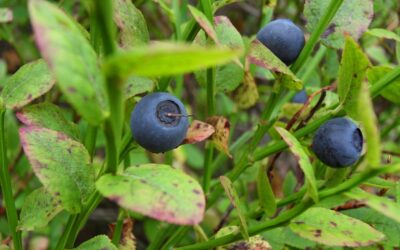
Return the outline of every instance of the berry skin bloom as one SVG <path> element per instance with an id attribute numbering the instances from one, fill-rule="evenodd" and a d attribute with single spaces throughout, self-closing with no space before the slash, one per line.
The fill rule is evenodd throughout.
<path id="1" fill-rule="evenodd" d="M 361 131 L 354 122 L 346 118 L 334 118 L 323 124 L 317 131 L 313 139 L 312 149 L 315 154 L 322 162 L 331 167 L 337 168 L 350 166 L 357 162 L 361 155 L 363 144 L 363 136 Z"/>
<path id="2" fill-rule="evenodd" d="M 131 114 L 130 125 L 133 137 L 139 145 L 151 152 L 156 153 L 162 153 L 173 149 L 179 146 L 186 136 L 189 125 L 186 109 L 180 100 L 168 93 L 163 92 L 148 94 L 138 102 Z"/>

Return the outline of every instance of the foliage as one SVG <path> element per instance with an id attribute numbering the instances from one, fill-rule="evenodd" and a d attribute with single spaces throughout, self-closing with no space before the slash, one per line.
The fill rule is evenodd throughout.
<path id="1" fill-rule="evenodd" d="M 266 249 L 370 247 L 375 250 L 399 247 L 400 217 L 400 124 L 398 106 L 400 102 L 400 55 L 399 2 L 394 0 L 304 0 L 261 1 L 116 0 L 88 1 L 66 0 L 5 0 L 0 2 L 0 169 L 1 198 L 0 221 L 1 249 L 165 249 Z M 191 122 L 186 138 L 178 148 L 162 154 L 147 152 L 134 141 L 130 128 L 130 114 L 142 96 L 154 92 L 170 92 L 184 103 Z M 321 125 L 334 117 L 350 117 L 360 127 L 365 141 L 361 159 L 353 166 L 341 169 L 330 168 L 317 159 L 311 148 L 312 136 Z M 289 67 L 255 38 L 255 33 L 274 17 L 287 17 L 306 32 L 306 44 L 295 63 Z M 296 91 L 305 90 L 309 99 L 303 104 L 290 103 Z"/>

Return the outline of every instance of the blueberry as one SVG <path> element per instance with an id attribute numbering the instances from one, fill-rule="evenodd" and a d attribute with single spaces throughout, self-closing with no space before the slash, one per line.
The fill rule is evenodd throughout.
<path id="1" fill-rule="evenodd" d="M 257 39 L 273 52 L 277 57 L 287 65 L 292 64 L 297 58 L 304 46 L 305 42 L 304 34 L 302 30 L 294 24 L 291 20 L 285 19 L 276 19 L 265 26 L 259 31 L 257 35 Z"/>
<path id="2" fill-rule="evenodd" d="M 297 93 L 293 97 L 291 100 L 292 103 L 298 103 L 303 104 L 307 101 L 308 97 L 306 92 L 307 91 L 303 90 Z"/>
<path id="3" fill-rule="evenodd" d="M 323 124 L 317 131 L 313 139 L 312 149 L 317 157 L 324 163 L 329 166 L 336 168 L 344 167 L 353 165 L 360 157 L 363 145 L 363 136 L 361 131 L 354 122 L 346 118 L 334 118 Z"/>
<path id="4" fill-rule="evenodd" d="M 147 95 L 138 102 L 131 114 L 131 118 L 130 123 L 133 136 L 137 143 L 144 148 L 154 153 L 161 153 L 175 148 L 181 144 L 185 137 L 189 126 L 186 110 L 182 102 L 175 97 L 167 93 L 161 92 Z"/>

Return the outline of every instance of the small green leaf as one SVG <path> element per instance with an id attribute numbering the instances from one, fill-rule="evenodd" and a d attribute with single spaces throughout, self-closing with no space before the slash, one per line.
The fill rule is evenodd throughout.
<path id="1" fill-rule="evenodd" d="M 233 99 L 235 103 L 239 108 L 243 109 L 247 109 L 255 105 L 259 99 L 259 95 L 256 83 L 254 77 L 251 73 L 251 72 L 246 71 L 244 77 L 243 85 L 242 83 L 238 88 L 234 89 L 233 95 Z"/>
<path id="2" fill-rule="evenodd" d="M 86 202 L 88 197 L 94 192 L 95 188 L 94 183 L 95 175 L 94 170 L 90 164 L 90 157 L 84 146 L 78 142 L 71 139 L 63 133 L 54 131 L 49 129 L 30 126 L 21 128 L 20 133 L 21 144 L 36 175 L 50 194 L 57 197 L 61 200 L 61 206 L 71 213 L 77 213 L 81 211 L 82 204 Z"/>
<path id="3" fill-rule="evenodd" d="M 368 246 L 381 241 L 385 236 L 380 232 L 376 230 L 369 225 L 361 221 L 331 210 L 329 209 L 313 207 L 309 209 L 293 220 L 291 222 L 289 226 L 291 230 L 302 237 L 325 245 L 332 246 L 355 247 Z"/>
<path id="4" fill-rule="evenodd" d="M 217 91 L 224 92 L 229 92 L 235 90 L 240 84 L 243 80 L 244 74 L 244 69 L 239 60 L 235 60 L 235 62 L 231 62 L 225 65 L 220 66 L 216 68 L 216 74 L 215 79 Z M 214 18 L 215 24 L 215 30 L 217 39 L 214 42 L 220 45 L 224 45 L 232 49 L 244 49 L 244 45 L 243 40 L 240 33 L 236 29 L 227 17 L 223 16 L 218 16 Z M 196 72 L 196 78 L 201 84 L 206 85 L 206 71 L 202 71 L 200 72 Z M 196 42 L 201 45 L 206 45 L 207 41 L 204 33 L 200 32 L 196 38 Z"/>
<path id="5" fill-rule="evenodd" d="M 26 197 L 22 206 L 19 220 L 18 229 L 27 231 L 36 229 L 44 227 L 48 225 L 52 218 L 62 211 L 61 202 L 56 196 L 53 196 L 42 187 L 35 190 Z"/>
<path id="6" fill-rule="evenodd" d="M 96 54 L 90 44 L 74 21 L 55 5 L 43 0 L 33 0 L 29 2 L 29 11 L 37 45 L 44 59 L 47 61 L 57 80 L 57 84 L 67 99 L 74 107 L 90 124 L 97 125 L 101 123 L 108 115 L 108 108 L 104 85 L 104 78 L 99 68 Z"/>
<path id="7" fill-rule="evenodd" d="M 118 250 L 118 249 L 111 241 L 106 235 L 98 235 L 86 241 L 80 245 L 76 248 L 70 250 L 93 250 L 97 249 L 106 250 Z"/>
<path id="8" fill-rule="evenodd" d="M 7 8 L 0 8 L 0 23 L 2 23 L 11 22 L 13 19 L 13 13 L 11 9 Z"/>
<path id="9" fill-rule="evenodd" d="M 258 167 L 257 185 L 257 189 L 258 193 L 260 207 L 263 209 L 268 216 L 273 216 L 276 212 L 277 209 L 276 198 L 273 191 L 267 172 L 267 164 L 260 164 Z"/>
<path id="10" fill-rule="evenodd" d="M 8 78 L 5 83 L 4 88 L 1 95 L 5 104 L 7 108 L 14 109 L 18 109 L 26 105 L 47 92 L 52 88 L 56 81 L 53 79 L 46 63 L 44 60 L 36 60 L 36 61 L 26 64 L 19 69 L 15 74 Z"/>
<path id="11" fill-rule="evenodd" d="M 114 14 L 113 18 L 118 28 L 118 40 L 121 48 L 126 49 L 130 49 L 135 46 L 147 44 L 150 40 L 148 31 L 145 19 L 142 13 L 135 6 L 131 1 L 121 0 L 113 0 Z"/>
<path id="12" fill-rule="evenodd" d="M 389 39 L 394 40 L 398 42 L 400 42 L 400 36 L 393 32 L 385 29 L 377 28 L 373 28 L 375 29 L 370 29 L 367 31 L 366 32 L 368 35 L 375 36 L 375 37 Z"/>
<path id="13" fill-rule="evenodd" d="M 198 24 L 215 43 L 219 44 L 219 41 L 217 37 L 217 34 L 213 26 L 213 25 L 203 13 L 194 7 L 188 5 L 188 8 Z"/>
<path id="14" fill-rule="evenodd" d="M 245 0 L 216 0 L 212 2 L 213 9 L 214 13 L 219 9 L 227 5 L 232 4 L 238 2 L 242 2 Z"/>
<path id="15" fill-rule="evenodd" d="M 109 58 L 105 63 L 105 71 L 109 74 L 114 74 L 123 77 L 128 77 L 132 75 L 152 77 L 166 76 L 182 74 L 197 70 L 204 69 L 212 66 L 224 64 L 241 55 L 241 50 L 234 50 L 223 47 L 203 47 L 195 45 L 164 43 L 158 43 L 149 46 L 141 47 L 136 47 L 128 52 L 120 52 Z"/>
<path id="16" fill-rule="evenodd" d="M 367 70 L 370 66 L 370 62 L 357 43 L 351 38 L 347 36 L 345 45 L 339 70 L 338 89 L 338 93 L 340 101 L 343 105 L 349 116 L 353 118 L 353 117 L 357 116 L 357 106 L 358 98 L 362 88 L 362 83 L 365 79 Z"/>
<path id="17" fill-rule="evenodd" d="M 202 189 L 196 180 L 182 172 L 167 165 L 149 164 L 145 164 L 127 168 L 122 175 L 104 175 L 97 181 L 96 186 L 100 193 L 111 200 L 115 201 L 119 205 L 125 208 L 145 215 L 158 220 L 176 224 L 189 225 L 198 224 L 203 218 L 205 207 L 205 198 Z"/>
<path id="18" fill-rule="evenodd" d="M 345 42 L 345 35 L 350 35 L 356 40 L 360 38 L 367 29 L 373 18 L 373 0 L 345 0 L 339 9 L 325 32 L 322 36 L 322 42 L 326 45 L 337 49 L 342 47 Z M 331 1 L 323 0 L 306 0 L 304 7 L 304 15 L 307 19 L 307 23 L 306 27 L 310 32 L 314 31 L 322 17 L 325 13 Z"/>
<path id="19" fill-rule="evenodd" d="M 53 104 L 49 103 L 40 103 L 34 105 L 25 107 L 22 111 L 17 113 L 16 115 L 19 121 L 28 126 L 42 127 L 61 132 L 76 140 L 80 140 L 79 131 L 77 125 L 69 121 L 64 117 L 63 112 L 59 107 Z"/>
<path id="20" fill-rule="evenodd" d="M 223 187 L 230 201 L 236 210 L 237 213 L 239 218 L 241 228 L 241 232 L 243 236 L 246 240 L 249 240 L 249 236 L 247 224 L 246 220 L 241 210 L 240 205 L 240 200 L 236 191 L 234 188 L 230 179 L 224 176 L 221 176 L 220 179 L 221 184 Z"/>
<path id="21" fill-rule="evenodd" d="M 285 81 L 283 81 L 288 88 L 298 90 L 302 89 L 302 84 L 301 80 L 297 78 L 291 70 L 277 57 L 265 46 L 258 40 L 254 40 L 251 44 L 250 53 L 248 56 L 250 63 L 254 64 L 260 67 L 276 72 L 281 73 L 285 77 Z"/>
<path id="22" fill-rule="evenodd" d="M 135 76 L 132 76 L 127 79 L 125 86 L 125 90 L 124 93 L 125 99 L 128 99 L 139 94 L 141 94 L 152 91 L 154 88 L 154 81 L 148 78 Z"/>
<path id="23" fill-rule="evenodd" d="M 381 159 L 381 145 L 380 134 L 378 126 L 378 121 L 374 109 L 373 103 L 370 94 L 368 85 L 366 81 L 363 81 L 361 91 L 358 98 L 357 105 L 357 112 L 354 118 L 362 123 L 364 135 L 366 139 L 367 148 L 366 157 L 369 167 L 379 167 Z"/>
<path id="24" fill-rule="evenodd" d="M 380 94 L 386 99 L 392 102 L 392 103 L 399 104 L 400 106 L 400 77 L 399 77 L 395 79 L 394 78 L 394 82 L 383 89 Z M 368 80 L 371 85 L 373 85 L 377 82 L 382 78 L 391 72 L 393 69 L 389 67 L 385 66 L 377 66 L 370 68 L 367 72 Z"/>
<path id="25" fill-rule="evenodd" d="M 281 135 L 283 139 L 288 145 L 290 149 L 295 156 L 305 176 L 308 193 L 313 200 L 317 203 L 318 201 L 318 190 L 314 173 L 314 171 L 308 156 L 302 147 L 301 143 L 289 132 L 285 129 L 280 127 L 276 127 L 277 132 Z"/>
<path id="26" fill-rule="evenodd" d="M 385 197 L 380 197 L 364 191 L 361 189 L 355 189 L 351 191 L 344 194 L 347 196 L 353 199 L 359 200 L 363 202 L 369 207 L 386 216 L 400 223 L 400 204 L 397 203 Z"/>

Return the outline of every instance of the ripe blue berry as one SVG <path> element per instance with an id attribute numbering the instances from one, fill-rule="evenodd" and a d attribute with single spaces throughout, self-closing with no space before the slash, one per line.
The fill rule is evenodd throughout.
<path id="1" fill-rule="evenodd" d="M 303 104 L 307 101 L 308 97 L 306 92 L 307 91 L 303 90 L 299 92 L 294 96 L 293 97 L 291 101 L 292 103 L 296 103 Z"/>
<path id="2" fill-rule="evenodd" d="M 278 19 L 269 23 L 260 30 L 257 35 L 257 39 L 262 43 L 269 49 L 282 61 L 287 65 L 292 64 L 297 58 L 304 46 L 305 42 L 304 34 L 302 30 L 294 24 L 291 20 L 285 19 Z"/>
<path id="3" fill-rule="evenodd" d="M 189 126 L 186 110 L 182 102 L 175 97 L 167 93 L 161 92 L 147 95 L 138 102 L 131 114 L 131 118 L 130 123 L 133 137 L 140 146 L 154 153 L 161 153 L 175 148 L 181 144 L 185 137 Z"/>
<path id="4" fill-rule="evenodd" d="M 357 162 L 360 157 L 363 145 L 363 136 L 361 131 L 354 122 L 346 118 L 334 118 L 323 124 L 317 131 L 313 139 L 312 149 L 317 157 L 324 163 L 329 166 L 336 168 L 350 166 Z"/>

